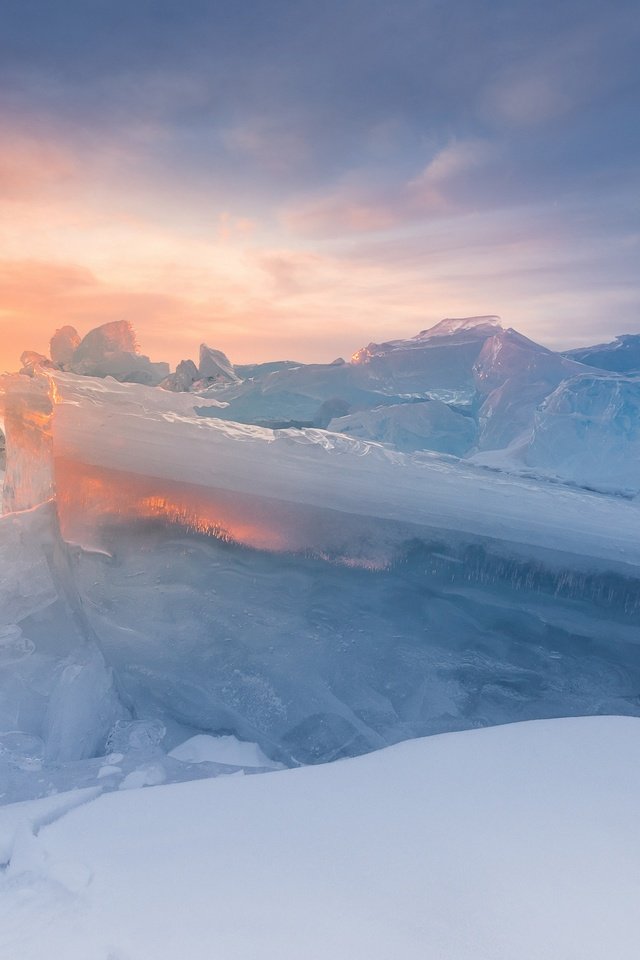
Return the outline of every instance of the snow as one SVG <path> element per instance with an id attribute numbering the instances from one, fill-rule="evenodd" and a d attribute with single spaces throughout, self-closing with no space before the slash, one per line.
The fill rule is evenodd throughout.
<path id="1" fill-rule="evenodd" d="M 426 340 L 438 337 L 449 337 L 457 334 L 470 332 L 483 334 L 488 333 L 493 334 L 502 329 L 500 317 L 493 315 L 480 316 L 463 318 L 445 318 L 432 327 L 420 332 L 415 339 Z"/>
<path id="2" fill-rule="evenodd" d="M 186 763 L 195 763 L 212 762 L 249 768 L 276 768 L 281 765 L 275 764 L 262 752 L 257 744 L 241 741 L 236 737 L 228 735 L 216 737 L 201 734 L 191 738 L 173 749 L 168 755 L 173 758 Z"/>
<path id="3" fill-rule="evenodd" d="M 254 777 L 235 777 L 122 791 L 92 799 L 82 795 L 60 798 L 0 810 L 0 836 L 8 837 L 9 866 L 0 880 L 0 955 L 15 960 L 190 960 L 274 958 L 281 960 L 425 959 L 461 960 L 538 960 L 542 957 L 583 960 L 634 960 L 637 955 L 640 836 L 637 829 L 637 799 L 640 788 L 640 722 L 632 718 L 605 717 L 528 723 L 412 741 L 357 759 Z"/>

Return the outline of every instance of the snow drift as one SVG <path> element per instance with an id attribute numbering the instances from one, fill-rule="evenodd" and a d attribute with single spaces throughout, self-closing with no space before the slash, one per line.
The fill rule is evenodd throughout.
<path id="1" fill-rule="evenodd" d="M 337 960 L 402 958 L 406 960 L 539 960 L 543 957 L 630 960 L 637 956 L 637 893 L 640 850 L 636 803 L 640 788 L 640 721 L 603 717 L 528 723 L 417 740 L 344 762 L 253 777 L 223 777 L 211 781 L 128 790 L 97 798 L 89 791 L 0 809 L 0 849 L 9 865 L 0 878 L 0 954 L 13 960 L 134 958 L 138 960 L 212 959 Z"/>

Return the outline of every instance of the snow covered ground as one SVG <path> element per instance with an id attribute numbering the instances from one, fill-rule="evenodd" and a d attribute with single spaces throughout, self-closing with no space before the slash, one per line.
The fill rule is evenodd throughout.
<path id="1" fill-rule="evenodd" d="M 7 865 L 0 876 L 0 957 L 12 960 L 352 960 L 636 960 L 640 938 L 640 832 L 637 825 L 640 784 L 640 719 L 601 717 L 524 723 L 410 741 L 363 757 L 294 770 L 121 791 L 96 798 L 90 790 L 0 809 L 0 850 Z"/>

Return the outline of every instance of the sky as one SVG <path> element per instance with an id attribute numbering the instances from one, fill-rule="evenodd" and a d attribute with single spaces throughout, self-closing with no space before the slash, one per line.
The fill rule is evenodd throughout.
<path id="1" fill-rule="evenodd" d="M 533 338 L 557 348 L 612 339 L 621 332 L 640 332 L 640 57 L 640 8 L 635 0 L 321 0 L 3 0 L 0 4 L 0 369 L 16 369 L 23 348 L 45 351 L 54 329 L 69 322 L 82 334 L 106 320 L 131 320 L 144 353 L 173 363 L 196 354 L 201 341 L 225 351 L 236 363 L 281 358 L 330 361 L 369 342 L 412 335 L 446 317 L 493 314 Z"/>

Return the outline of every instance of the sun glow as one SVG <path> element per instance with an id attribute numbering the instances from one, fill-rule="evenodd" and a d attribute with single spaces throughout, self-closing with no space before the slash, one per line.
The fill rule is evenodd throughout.
<path id="1" fill-rule="evenodd" d="M 250 508 L 241 499 L 222 492 L 150 477 L 144 477 L 59 458 L 55 461 L 56 493 L 62 533 L 65 539 L 93 546 L 103 546 L 102 539 L 111 525 L 134 522 L 160 521 L 185 532 L 214 538 L 227 543 L 236 543 L 258 549 L 284 551 L 294 546 L 283 529 L 259 507 Z"/>

